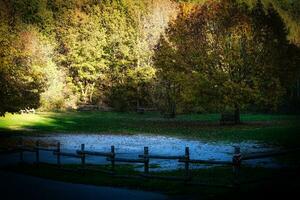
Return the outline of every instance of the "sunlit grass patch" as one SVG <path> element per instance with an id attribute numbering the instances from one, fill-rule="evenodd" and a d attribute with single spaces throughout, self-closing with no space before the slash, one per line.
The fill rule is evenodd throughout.
<path id="1" fill-rule="evenodd" d="M 0 117 L 0 129 L 19 130 L 27 130 L 33 128 L 38 125 L 39 126 L 53 126 L 54 124 L 54 120 L 50 118 L 49 117 L 48 115 L 44 114 L 8 114 L 4 117 Z"/>

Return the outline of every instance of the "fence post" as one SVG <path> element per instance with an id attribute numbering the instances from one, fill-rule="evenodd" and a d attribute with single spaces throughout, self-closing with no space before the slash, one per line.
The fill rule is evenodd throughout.
<path id="1" fill-rule="evenodd" d="M 188 179 L 190 175 L 189 170 L 189 158 L 190 157 L 189 153 L 190 155 L 189 151 L 189 147 L 185 147 L 185 174 Z"/>
<path id="2" fill-rule="evenodd" d="M 111 149 L 111 170 L 114 171 L 115 169 L 115 148 L 112 144 Z"/>
<path id="3" fill-rule="evenodd" d="M 81 144 L 81 152 L 82 150 L 81 157 L 81 162 L 83 168 L 85 165 L 85 153 L 82 152 L 85 150 L 85 144 Z"/>
<path id="4" fill-rule="evenodd" d="M 36 143 L 36 163 L 38 166 L 39 162 L 39 140 L 37 140 Z"/>
<path id="5" fill-rule="evenodd" d="M 234 182 L 234 186 L 238 189 L 240 186 L 240 182 L 239 178 L 241 163 L 241 158 L 240 147 L 236 146 L 234 148 L 234 154 L 232 159 L 233 165 Z"/>
<path id="6" fill-rule="evenodd" d="M 58 142 L 57 145 L 57 151 L 56 149 L 57 153 L 57 165 L 60 166 L 61 165 L 60 152 L 60 142 Z"/>
<path id="7" fill-rule="evenodd" d="M 149 155 L 148 147 L 144 147 L 144 173 L 147 173 L 145 174 L 149 173 L 149 159 L 148 155 Z"/>
<path id="8" fill-rule="evenodd" d="M 24 159 L 23 152 L 23 140 L 21 137 L 19 142 L 20 156 L 20 163 L 23 163 Z"/>

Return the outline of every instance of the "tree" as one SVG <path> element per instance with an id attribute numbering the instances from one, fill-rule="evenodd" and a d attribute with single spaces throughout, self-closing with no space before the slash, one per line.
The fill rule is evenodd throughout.
<path id="1" fill-rule="evenodd" d="M 46 62 L 43 53 L 38 50 L 40 45 L 42 45 L 34 28 L 30 27 L 22 27 L 22 31 L 17 31 L 10 28 L 7 23 L 9 21 L 1 20 L 0 41 L 1 46 L 0 50 L 0 115 L 4 115 L 7 111 L 13 113 L 28 107 L 32 108 L 36 108 L 39 106 L 40 94 L 45 90 L 45 74 L 41 66 Z"/>
<path id="2" fill-rule="evenodd" d="M 171 60 L 176 60 L 176 65 L 183 69 L 184 73 L 178 72 L 186 77 L 190 77 L 194 83 L 189 84 L 193 89 L 198 91 L 200 102 L 203 103 L 202 99 L 211 100 L 212 104 L 221 110 L 235 110 L 238 123 L 239 120 L 239 110 L 253 104 L 270 108 L 275 110 L 284 92 L 284 80 L 289 78 L 288 74 L 281 70 L 284 65 L 286 71 L 295 70 L 292 66 L 287 63 L 289 59 L 288 54 L 289 43 L 287 41 L 287 31 L 281 19 L 274 9 L 270 8 L 266 13 L 259 4 L 251 11 L 245 4 L 239 4 L 232 0 L 224 0 L 219 2 L 213 1 L 209 1 L 200 6 L 193 7 L 190 12 L 183 7 L 180 15 L 170 27 L 167 36 L 172 43 L 172 47 L 167 49 L 174 49 Z M 168 63 L 157 63 L 159 67 L 164 69 L 161 73 L 169 74 L 169 68 L 174 68 Z M 166 57 L 159 49 L 156 55 L 161 59 L 165 61 Z M 198 81 L 193 77 L 199 77 Z M 194 103 L 197 104 L 197 98 Z"/>
<path id="3" fill-rule="evenodd" d="M 173 116 L 177 113 L 235 110 L 251 105 L 274 108 L 280 103 L 281 97 L 299 75 L 294 72 L 298 70 L 299 56 L 299 47 L 288 42 L 292 41 L 297 45 L 297 21 L 298 11 L 295 2 L 284 4 L 270 0 L 252 4 L 251 8 L 231 0 L 216 1 L 212 0 L 158 0 L 152 1 L 120 0 L 116 1 L 106 0 L 101 1 L 89 0 L 0 0 L 0 34 L 1 92 L 2 114 L 7 111 L 15 112 L 25 107 L 39 107 L 43 110 L 51 109 L 76 108 L 76 104 L 99 104 L 111 106 L 119 110 L 127 110 L 139 107 L 152 107 L 157 105 L 162 111 Z M 236 0 L 240 2 L 252 2 L 255 0 Z M 265 6 L 271 1 L 274 8 Z M 292 33 L 287 32 L 286 23 Z M 290 40 L 285 39 L 288 34 Z M 280 17 L 284 17 L 284 23 Z"/>
<path id="4" fill-rule="evenodd" d="M 61 63 L 67 67 L 70 75 L 70 82 L 75 85 L 75 90 L 79 92 L 81 102 L 86 103 L 92 103 L 96 85 L 100 81 L 102 81 L 106 78 L 105 75 L 107 68 L 104 49 L 106 46 L 106 38 L 105 31 L 101 26 L 100 20 L 101 16 L 98 10 L 93 8 L 93 7 L 85 11 L 78 9 L 74 9 L 64 12 L 63 20 L 61 20 L 58 32 L 58 35 L 61 39 Z"/>

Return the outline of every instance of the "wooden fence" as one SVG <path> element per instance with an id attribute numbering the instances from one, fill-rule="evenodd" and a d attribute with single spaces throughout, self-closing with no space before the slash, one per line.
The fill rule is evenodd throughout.
<path id="1" fill-rule="evenodd" d="M 119 177 L 121 176 L 115 174 L 115 163 L 140 163 L 144 165 L 143 172 L 139 174 L 140 177 L 152 179 L 173 180 L 189 182 L 193 179 L 190 167 L 193 164 L 199 164 L 222 165 L 232 166 L 234 182 L 230 185 L 225 185 L 221 187 L 227 187 L 234 188 L 240 186 L 239 177 L 240 170 L 243 160 L 249 160 L 272 157 L 285 155 L 293 152 L 300 151 L 300 148 L 274 152 L 255 153 L 246 155 L 241 155 L 240 147 L 234 147 L 234 152 L 231 160 L 225 161 L 209 160 L 191 159 L 190 154 L 189 147 L 185 147 L 185 151 L 184 155 L 180 156 L 157 155 L 153 154 L 149 154 L 149 148 L 144 146 L 144 153 L 140 155 L 139 154 L 137 159 L 121 158 L 116 157 L 115 147 L 111 145 L 111 150 L 107 152 L 95 151 L 91 151 L 85 150 L 85 144 L 81 144 L 81 148 L 73 153 L 65 152 L 61 151 L 61 146 L 59 142 L 56 145 L 56 147 L 51 147 L 49 148 L 41 146 L 39 141 L 36 141 L 35 147 L 29 147 L 23 144 L 22 139 L 19 144 L 17 149 L 20 154 L 20 162 L 24 162 L 23 152 L 31 152 L 35 153 L 36 157 L 36 164 L 40 164 L 40 151 L 48 151 L 52 152 L 56 157 L 57 162 L 56 163 L 57 166 L 61 167 L 61 157 L 71 157 L 80 159 L 81 163 L 81 169 L 86 170 L 92 170 L 85 167 L 86 165 L 86 157 L 91 156 L 104 157 L 108 162 L 109 160 L 111 166 L 110 170 L 96 170 Z M 181 176 L 161 176 L 149 174 L 149 166 L 150 160 L 154 160 L 152 159 L 176 160 L 181 163 L 184 163 L 184 174 Z M 209 185 L 201 183 L 199 185 Z M 212 186 L 221 186 L 219 185 L 210 185 Z M 130 178 L 130 176 L 126 176 L 126 178 Z"/>

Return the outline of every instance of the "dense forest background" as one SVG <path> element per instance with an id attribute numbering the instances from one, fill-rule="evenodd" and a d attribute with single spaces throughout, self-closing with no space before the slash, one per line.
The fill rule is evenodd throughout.
<path id="1" fill-rule="evenodd" d="M 0 114 L 7 112 L 16 112 L 25 108 L 38 108 L 42 111 L 75 109 L 83 105 L 96 105 L 100 108 L 121 111 L 135 110 L 140 107 L 154 108 L 173 117 L 177 113 L 200 112 L 221 112 L 233 110 L 268 111 L 298 111 L 300 94 L 299 74 L 300 62 L 300 0 L 196 0 L 192 1 L 158 0 L 0 0 Z"/>

